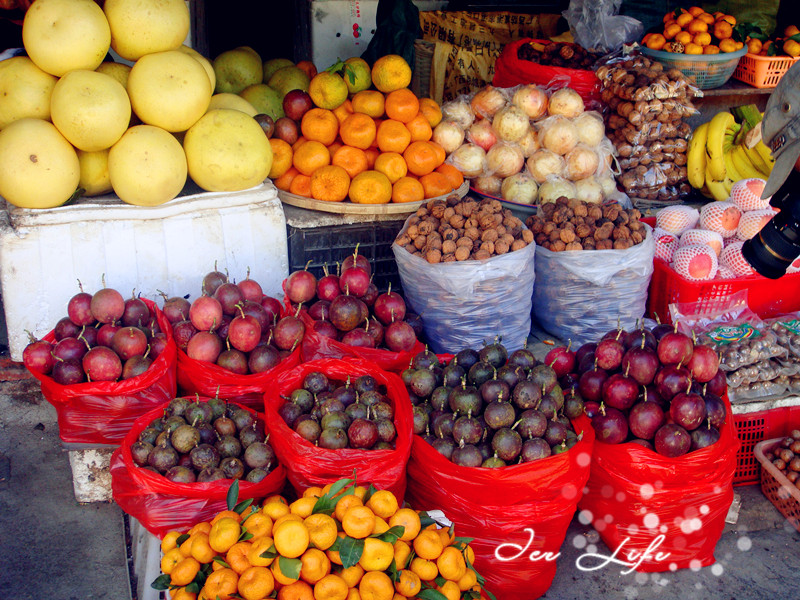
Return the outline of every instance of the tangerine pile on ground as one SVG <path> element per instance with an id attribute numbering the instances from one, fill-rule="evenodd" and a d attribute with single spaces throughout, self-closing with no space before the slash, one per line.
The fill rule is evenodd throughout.
<path id="1" fill-rule="evenodd" d="M 395 598 L 438 598 L 449 600 L 485 597 L 481 585 L 483 579 L 472 567 L 474 555 L 467 539 L 455 537 L 453 527 L 439 527 L 426 513 L 400 506 L 392 492 L 358 485 L 354 479 L 343 479 L 331 485 L 308 488 L 300 498 L 292 502 L 281 496 L 268 497 L 260 507 L 248 501 L 237 504 L 238 484 L 234 483 L 228 495 L 229 510 L 221 511 L 210 521 L 198 523 L 187 532 L 171 531 L 162 540 L 161 575 L 151 585 L 156 589 L 169 590 L 172 600 L 227 600 L 231 598 L 295 600 L 391 600 Z"/>

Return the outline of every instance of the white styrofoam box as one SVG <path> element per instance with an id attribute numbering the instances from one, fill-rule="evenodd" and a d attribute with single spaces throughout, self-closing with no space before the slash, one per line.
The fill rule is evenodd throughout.
<path id="1" fill-rule="evenodd" d="M 311 0 L 311 39 L 312 61 L 320 71 L 335 63 L 340 58 L 344 60 L 350 57 L 359 56 L 365 51 L 375 32 L 378 0 Z M 428 0 L 413 0 L 414 5 L 421 11 L 440 10 L 446 5 L 446 1 Z"/>
<path id="2" fill-rule="evenodd" d="M 81 503 L 102 502 L 112 502 L 112 494 L 110 468 L 110 460 L 114 448 L 85 448 L 87 449 L 68 450 L 68 456 L 73 478 L 73 489 L 76 500 Z"/>
<path id="3" fill-rule="evenodd" d="M 114 195 L 82 199 L 77 204 L 44 210 L 21 209 L 9 206 L 8 223 L 0 226 L 0 282 L 12 361 L 20 361 L 23 349 L 28 342 L 27 329 L 41 338 L 66 314 L 67 301 L 78 291 L 78 279 L 86 292 L 92 293 L 101 288 L 103 275 L 106 284 L 128 297 L 134 290 L 150 300 L 159 300 L 159 289 L 170 296 L 191 294 L 190 300 L 200 294 L 202 277 L 215 268 L 228 273 L 231 279 L 242 280 L 250 268 L 250 277 L 260 283 L 266 294 L 282 297 L 281 284 L 288 274 L 288 253 L 284 213 L 274 185 L 268 180 L 261 185 L 240 192 L 214 193 L 200 191 L 179 197 L 157 207 L 140 207 L 124 204 Z"/>
<path id="4" fill-rule="evenodd" d="M 137 588 L 137 600 L 158 600 L 163 597 L 160 592 L 152 588 L 150 584 L 161 574 L 160 562 L 161 558 L 160 541 L 157 537 L 150 533 L 134 517 L 129 517 L 131 541 L 131 556 L 133 567 L 133 573 Z"/>

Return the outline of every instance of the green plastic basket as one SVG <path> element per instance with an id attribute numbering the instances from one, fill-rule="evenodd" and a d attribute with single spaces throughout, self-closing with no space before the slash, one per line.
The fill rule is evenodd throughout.
<path id="1" fill-rule="evenodd" d="M 747 53 L 747 45 L 734 52 L 706 55 L 698 55 L 675 53 L 653 50 L 646 47 L 641 47 L 641 53 L 663 63 L 665 68 L 678 68 L 695 85 L 700 89 L 711 89 L 719 87 L 728 81 L 739 63 L 740 58 Z"/>

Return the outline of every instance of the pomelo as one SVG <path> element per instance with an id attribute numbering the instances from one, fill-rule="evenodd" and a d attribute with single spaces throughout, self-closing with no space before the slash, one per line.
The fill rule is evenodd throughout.
<path id="1" fill-rule="evenodd" d="M 211 61 L 194 49 L 184 44 L 177 48 L 178 50 L 187 54 L 198 60 L 205 70 L 209 78 L 212 95 L 216 85 L 216 76 Z"/>
<path id="2" fill-rule="evenodd" d="M 288 91 L 299 89 L 307 92 L 309 87 L 310 79 L 304 71 L 295 66 L 281 68 L 273 74 L 267 83 L 269 86 L 278 92 L 281 99 L 281 101 Z"/>
<path id="3" fill-rule="evenodd" d="M 0 129 L 17 120 L 27 117 L 39 118 L 46 120 L 50 120 L 50 101 L 52 90 L 58 78 L 41 70 L 29 57 L 19 56 L 0 61 Z"/>
<path id="4" fill-rule="evenodd" d="M 184 41 L 189 33 L 190 23 L 190 14 L 187 4 L 182 0 L 106 0 L 103 9 L 111 30 L 111 47 L 123 58 L 134 61 L 147 54 L 177 49 Z"/>
<path id="5" fill-rule="evenodd" d="M 83 195 L 88 196 L 95 196 L 111 192 L 113 189 L 111 185 L 108 169 L 108 159 L 109 149 L 91 152 L 77 151 L 80 167 L 80 174 L 79 187 L 84 190 Z"/>
<path id="6" fill-rule="evenodd" d="M 252 117 L 259 113 L 254 106 L 240 95 L 229 93 L 218 93 L 213 95 L 207 111 L 224 108 L 239 110 Z"/>
<path id="7" fill-rule="evenodd" d="M 260 83 L 248 86 L 238 94 L 256 109 L 258 113 L 268 114 L 274 121 L 284 116 L 284 112 L 282 104 L 282 96 L 275 90 L 266 84 Z"/>
<path id="8" fill-rule="evenodd" d="M 262 71 L 262 79 L 263 83 L 267 83 L 273 74 L 280 69 L 286 67 L 295 65 L 291 60 L 284 58 L 274 58 L 263 62 Z"/>
<path id="9" fill-rule="evenodd" d="M 127 82 L 131 67 L 130 65 L 123 63 L 119 63 L 108 61 L 104 61 L 94 70 L 96 71 L 110 76 L 117 80 L 123 87 L 127 88 Z"/>
<path id="10" fill-rule="evenodd" d="M 237 94 L 250 85 L 262 82 L 262 62 L 253 52 L 243 49 L 233 49 L 221 53 L 212 62 L 216 78 L 215 92 L 228 92 Z"/>

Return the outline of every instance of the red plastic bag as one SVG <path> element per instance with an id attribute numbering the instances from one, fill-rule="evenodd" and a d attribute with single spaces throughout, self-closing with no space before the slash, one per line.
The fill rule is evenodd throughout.
<path id="1" fill-rule="evenodd" d="M 740 443 L 735 432 L 730 405 L 726 398 L 727 422 L 722 426 L 720 439 L 713 445 L 677 458 L 668 458 L 633 443 L 615 444 L 596 443 L 587 490 L 578 505 L 612 552 L 622 546 L 617 558 L 636 564 L 638 557 L 627 558 L 629 552 L 650 550 L 635 570 L 642 572 L 655 572 L 691 567 L 703 567 L 715 563 L 713 552 L 725 525 L 725 518 L 733 498 L 733 477 L 736 467 L 736 456 Z"/>
<path id="2" fill-rule="evenodd" d="M 155 472 L 139 467 L 133 462 L 130 447 L 138 438 L 139 434 L 155 419 L 161 416 L 169 402 L 139 418 L 122 441 L 120 447 L 113 452 L 110 465 L 113 498 L 123 511 L 135 518 L 151 533 L 161 538 L 170 530 L 186 531 L 198 522 L 210 520 L 216 513 L 227 509 L 226 497 L 232 480 L 221 480 L 205 483 L 176 483 Z M 286 481 L 286 471 L 279 463 L 261 482 L 255 483 L 239 480 L 239 501 L 253 498 L 259 500 L 282 491 Z M 263 414 L 256 415 L 263 422 Z"/>
<path id="3" fill-rule="evenodd" d="M 412 417 L 411 406 L 405 386 L 397 375 L 381 370 L 374 364 L 355 358 L 322 359 L 302 364 L 277 376 L 264 398 L 271 443 L 281 463 L 286 465 L 288 479 L 299 495 L 310 486 L 323 486 L 342 478 L 352 477 L 355 469 L 359 482 L 372 483 L 376 488 L 389 490 L 399 498 L 403 498 L 406 487 L 406 466 L 411 451 L 412 431 Z M 349 376 L 351 381 L 363 375 L 369 375 L 386 388 L 386 395 L 394 409 L 394 423 L 397 434 L 395 450 L 326 449 L 313 446 L 289 428 L 276 411 L 286 402 L 284 398 L 300 387 L 305 376 L 314 371 L 322 372 L 330 379 L 345 382 Z"/>
<path id="4" fill-rule="evenodd" d="M 157 319 L 160 329 L 167 337 L 166 347 L 145 373 L 133 378 L 116 382 L 88 382 L 66 386 L 56 383 L 51 377 L 30 371 L 32 375 L 40 381 L 43 396 L 57 411 L 60 438 L 65 443 L 88 444 L 118 444 L 128 433 L 134 423 L 142 414 L 174 398 L 176 394 L 176 347 L 169 322 L 153 301 L 142 299 Z M 55 342 L 54 330 L 43 337 L 46 341 Z"/>
<path id="5" fill-rule="evenodd" d="M 590 106 L 595 103 L 600 104 L 600 81 L 592 70 L 575 69 L 547 66 L 518 58 L 518 51 L 521 46 L 533 42 L 549 43 L 545 40 L 533 40 L 529 38 L 511 42 L 505 46 L 495 63 L 495 73 L 491 84 L 497 87 L 513 87 L 517 85 L 531 83 L 543 86 L 556 88 L 569 87 L 575 90 L 583 98 L 585 105 Z"/>
<path id="6" fill-rule="evenodd" d="M 581 440 L 567 452 L 529 463 L 494 469 L 462 467 L 452 463 L 419 436 L 415 436 L 408 468 L 409 487 L 406 498 L 417 509 L 440 509 L 455 525 L 456 535 L 475 539 L 470 544 L 475 553 L 475 567 L 486 579 L 486 588 L 500 600 L 532 600 L 544 594 L 551 584 L 556 572 L 556 559 L 575 511 L 577 503 L 588 477 L 595 435 L 587 417 L 582 416 L 573 421 L 577 433 L 583 434 Z"/>

